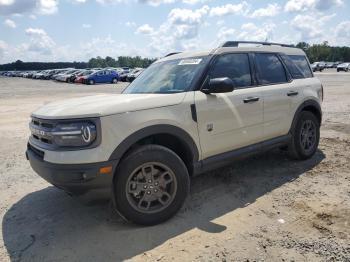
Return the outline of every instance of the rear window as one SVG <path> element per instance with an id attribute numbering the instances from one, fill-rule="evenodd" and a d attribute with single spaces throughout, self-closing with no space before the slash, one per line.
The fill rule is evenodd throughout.
<path id="1" fill-rule="evenodd" d="M 255 56 L 256 58 L 256 64 L 260 83 L 263 84 L 274 84 L 283 83 L 287 82 L 287 79 L 285 70 L 281 62 L 278 57 L 274 54 L 257 53 Z"/>
<path id="2" fill-rule="evenodd" d="M 292 60 L 294 64 L 302 74 L 304 76 L 301 78 L 308 78 L 313 77 L 312 71 L 311 70 L 309 66 L 309 64 L 305 56 L 301 55 L 289 55 L 288 57 Z M 293 79 L 294 77 L 292 73 Z"/>

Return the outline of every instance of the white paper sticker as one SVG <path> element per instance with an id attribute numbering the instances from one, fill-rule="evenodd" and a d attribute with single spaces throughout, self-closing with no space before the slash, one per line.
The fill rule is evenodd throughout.
<path id="1" fill-rule="evenodd" d="M 178 65 L 197 65 L 203 60 L 201 59 L 184 59 L 180 61 Z"/>

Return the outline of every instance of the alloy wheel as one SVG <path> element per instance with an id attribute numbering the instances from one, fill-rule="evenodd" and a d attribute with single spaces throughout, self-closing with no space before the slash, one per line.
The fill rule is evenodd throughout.
<path id="1" fill-rule="evenodd" d="M 301 145 L 303 150 L 307 153 L 312 151 L 313 150 L 316 143 L 316 127 L 313 121 L 309 120 L 305 120 L 307 121 L 304 121 L 301 128 L 300 139 Z"/>
<path id="2" fill-rule="evenodd" d="M 177 185 L 176 177 L 172 170 L 166 165 L 156 162 L 149 162 L 138 167 L 131 173 L 126 184 L 126 196 L 129 203 L 135 210 L 144 213 L 154 213 L 162 211 L 172 203 L 176 195 Z"/>

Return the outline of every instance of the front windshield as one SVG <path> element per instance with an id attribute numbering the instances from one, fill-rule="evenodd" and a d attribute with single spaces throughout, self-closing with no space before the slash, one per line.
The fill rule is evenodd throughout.
<path id="1" fill-rule="evenodd" d="M 124 91 L 123 93 L 129 94 L 148 93 L 175 93 L 188 91 L 193 81 L 203 70 L 208 59 L 208 57 L 197 57 L 193 58 L 176 59 L 162 62 L 157 62 L 153 64 L 139 75 Z"/>

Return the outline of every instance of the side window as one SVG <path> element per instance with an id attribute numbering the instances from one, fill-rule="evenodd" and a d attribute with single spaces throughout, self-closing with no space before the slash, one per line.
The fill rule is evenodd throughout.
<path id="1" fill-rule="evenodd" d="M 289 56 L 283 54 L 281 56 L 285 64 L 288 69 L 288 70 L 292 76 L 293 79 L 301 79 L 305 78 L 305 77 L 302 71 L 293 61 Z"/>
<path id="2" fill-rule="evenodd" d="M 226 54 L 218 57 L 210 73 L 210 79 L 217 78 L 226 77 L 231 78 L 233 82 L 235 87 L 239 88 L 240 87 L 244 87 L 251 86 L 252 84 L 251 74 L 250 70 L 249 59 L 247 54 Z"/>
<path id="3" fill-rule="evenodd" d="M 290 58 L 302 73 L 304 77 L 304 78 L 308 78 L 313 77 L 313 75 L 310 68 L 309 64 L 305 56 L 301 55 L 289 55 L 288 57 Z"/>
<path id="4" fill-rule="evenodd" d="M 285 70 L 281 62 L 277 56 L 274 54 L 258 53 L 254 56 L 256 57 L 256 61 L 257 71 L 259 78 L 261 84 L 272 84 L 283 83 L 287 82 L 287 79 Z"/>

